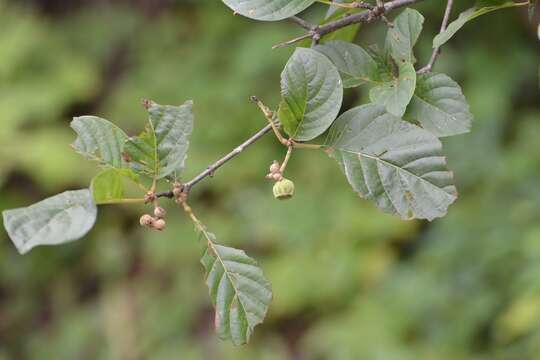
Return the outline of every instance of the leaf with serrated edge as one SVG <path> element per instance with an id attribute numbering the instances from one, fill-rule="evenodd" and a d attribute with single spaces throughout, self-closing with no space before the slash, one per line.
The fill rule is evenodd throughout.
<path id="1" fill-rule="evenodd" d="M 388 112 L 399 117 L 403 116 L 408 105 L 414 93 L 416 84 L 416 72 L 413 65 L 408 62 L 398 64 L 399 71 L 399 75 L 396 79 L 392 74 L 392 78 L 388 81 L 386 81 L 375 86 L 371 89 L 369 94 L 371 101 L 385 106 Z"/>
<path id="2" fill-rule="evenodd" d="M 383 212 L 397 214 L 403 219 L 425 219 L 432 220 L 445 215 L 449 206 L 458 197 L 453 181 L 452 173 L 447 170 L 445 157 L 441 155 L 442 144 L 437 137 L 423 129 L 386 112 L 382 105 L 368 104 L 350 110 L 340 116 L 331 128 L 327 141 L 328 151 L 339 163 L 353 189 L 363 197 L 374 201 Z"/>
<path id="3" fill-rule="evenodd" d="M 422 127 L 439 137 L 450 136 L 465 133 L 470 131 L 471 123 L 473 116 L 469 111 L 469 107 L 459 85 L 449 77 L 447 75 L 434 73 L 429 73 L 419 77 L 417 83 L 415 93 L 405 115 L 405 119 L 418 122 Z"/>
<path id="4" fill-rule="evenodd" d="M 294 139 L 300 141 L 306 141 L 311 140 L 325 132 L 335 119 L 340 109 L 343 97 L 343 89 L 339 73 L 335 66 L 322 54 L 314 50 L 302 48 L 297 48 L 283 70 L 281 77 L 281 87 L 282 99 L 278 114 L 285 131 Z"/>
<path id="5" fill-rule="evenodd" d="M 419 12 L 413 9 L 407 8 L 398 16 L 393 20 L 393 26 L 388 29 L 386 42 L 391 55 L 397 63 L 406 62 L 414 63 L 413 48 L 417 41 L 422 30 L 424 18 Z"/>
<path id="6" fill-rule="evenodd" d="M 139 136 L 129 138 L 124 148 L 131 162 L 141 165 L 139 171 L 150 176 L 155 176 L 159 179 L 174 174 L 175 178 L 183 168 L 189 147 L 189 143 L 188 139 L 193 129 L 193 124 L 192 101 L 188 101 L 180 106 L 161 105 L 151 102 L 148 109 L 149 115 L 149 122 L 145 131 Z"/>
<path id="7" fill-rule="evenodd" d="M 73 191 L 67 191 L 39 202 L 28 207 L 6 210 L 2 213 L 5 228 L 13 243 L 21 254 L 26 253 L 36 246 L 41 245 L 56 245 L 76 240 L 84 236 L 94 225 L 97 213 L 97 208 L 93 201 L 91 193 L 88 189 Z"/>
<path id="8" fill-rule="evenodd" d="M 72 146 L 79 153 L 88 159 L 98 161 L 102 164 L 118 168 L 126 166 L 125 162 L 122 155 L 124 144 L 128 137 L 121 129 L 112 123 L 104 119 L 93 116 L 81 116 L 73 119 L 71 126 L 78 135 Z"/>
<path id="9" fill-rule="evenodd" d="M 230 340 L 237 346 L 248 342 L 255 326 L 263 322 L 265 317 L 272 297 L 271 286 L 264 276 L 262 271 L 257 265 L 256 261 L 246 255 L 244 251 L 216 244 L 214 234 L 202 231 L 207 240 L 207 248 L 201 260 L 206 272 L 206 280 L 215 309 L 215 325 L 218 335 L 225 340 Z"/>
<path id="10" fill-rule="evenodd" d="M 338 69 L 342 77 L 344 87 L 347 88 L 359 86 L 367 82 L 371 82 L 376 80 L 378 76 L 378 65 L 368 52 L 359 46 L 348 42 L 336 40 L 337 41 L 330 41 L 324 44 L 314 47 L 314 50 L 318 51 L 327 56 Z"/>
<path id="11" fill-rule="evenodd" d="M 282 20 L 297 14 L 304 10 L 315 2 L 315 0 L 223 0 L 224 3 L 236 13 L 252 19 L 264 21 L 275 21 Z"/>

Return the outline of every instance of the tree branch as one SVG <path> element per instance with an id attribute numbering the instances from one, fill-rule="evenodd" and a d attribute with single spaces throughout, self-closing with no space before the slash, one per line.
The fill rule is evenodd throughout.
<path id="1" fill-rule="evenodd" d="M 190 192 L 191 188 L 207 177 L 212 177 L 216 170 L 232 159 L 237 156 L 241 153 L 248 147 L 257 141 L 261 138 L 266 134 L 272 130 L 272 124 L 268 124 L 244 142 L 238 146 L 229 153 L 215 162 L 209 166 L 203 171 L 192 179 L 184 184 L 182 190 L 185 194 Z M 169 198 L 175 197 L 172 191 L 167 192 L 159 193 L 155 195 L 158 198 L 164 197 Z"/>
<path id="2" fill-rule="evenodd" d="M 434 49 L 430 59 L 428 63 L 422 68 L 417 72 L 420 74 L 425 73 L 431 71 L 437 59 L 441 52 L 441 47 L 439 46 Z M 449 20 L 451 12 L 453 5 L 453 0 L 448 0 L 440 30 L 439 34 L 444 32 L 446 30 Z"/>
<path id="3" fill-rule="evenodd" d="M 365 22 L 369 22 L 376 18 L 383 16 L 386 13 L 392 10 L 402 7 L 414 4 L 424 0 L 395 0 L 384 3 L 384 7 L 376 6 L 367 11 L 346 16 L 333 22 L 310 29 L 308 33 L 273 47 L 274 48 L 283 46 L 293 44 L 307 38 L 311 38 L 316 41 L 325 35 L 350 25 Z M 297 19 L 293 20 L 290 21 L 297 23 Z"/>

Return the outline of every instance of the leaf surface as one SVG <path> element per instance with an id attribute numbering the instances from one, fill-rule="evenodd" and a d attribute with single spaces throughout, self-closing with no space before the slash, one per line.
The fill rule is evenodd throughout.
<path id="1" fill-rule="evenodd" d="M 385 106 L 388 112 L 396 116 L 401 117 L 405 113 L 407 106 L 411 100 L 415 90 L 416 84 L 416 72 L 413 65 L 409 62 L 407 62 L 398 64 L 399 74 L 396 78 L 391 72 L 386 75 L 389 80 L 383 82 L 375 86 L 371 89 L 369 94 L 371 101 Z"/>
<path id="2" fill-rule="evenodd" d="M 439 137 L 451 136 L 469 132 L 473 116 L 469 111 L 469 107 L 459 85 L 449 77 L 447 75 L 434 73 L 429 73 L 419 77 L 414 95 L 405 115 L 406 119 L 418 122 L 422 127 Z"/>
<path id="3" fill-rule="evenodd" d="M 278 21 L 295 15 L 304 10 L 315 2 L 315 0 L 223 0 L 224 3 L 236 13 L 252 19 L 264 21 Z"/>
<path id="4" fill-rule="evenodd" d="M 125 150 L 131 162 L 138 165 L 134 169 L 147 175 L 159 179 L 172 174 L 176 178 L 184 167 L 186 157 L 189 146 L 189 140 L 193 127 L 192 101 L 188 101 L 180 106 L 161 105 L 151 102 L 149 109 L 149 120 L 145 131 L 138 136 L 129 138 L 126 143 Z"/>
<path id="5" fill-rule="evenodd" d="M 350 110 L 341 115 L 332 127 L 327 140 L 328 151 L 333 158 L 337 160 L 352 187 L 362 197 L 374 201 L 383 212 L 399 215 L 403 219 L 425 219 L 432 220 L 445 215 L 450 204 L 454 202 L 457 196 L 452 173 L 447 170 L 445 157 L 441 154 L 442 144 L 434 135 L 387 112 L 382 105 L 368 104 Z"/>
<path id="6" fill-rule="evenodd" d="M 278 113 L 279 119 L 288 135 L 295 140 L 304 141 L 311 140 L 325 132 L 335 119 L 341 107 L 343 96 L 343 88 L 339 73 L 335 66 L 323 55 L 315 50 L 303 48 L 297 48 L 283 70 L 281 77 L 281 87 L 282 99 Z"/>
<path id="7" fill-rule="evenodd" d="M 26 253 L 36 246 L 41 245 L 56 245 L 79 239 L 87 233 L 94 225 L 97 213 L 97 208 L 88 189 L 73 191 L 67 191 L 39 202 L 28 207 L 6 210 L 2 212 L 5 229 L 18 250 L 22 254 Z"/>
<path id="8" fill-rule="evenodd" d="M 236 346 L 247 343 L 256 325 L 262 323 L 265 317 L 272 297 L 271 286 L 264 276 L 262 271 L 254 260 L 241 250 L 216 244 L 214 234 L 202 231 L 207 240 L 207 248 L 201 260 L 206 272 L 206 281 L 215 310 L 215 319 L 214 323 L 218 334 L 222 339 L 231 340 Z"/>

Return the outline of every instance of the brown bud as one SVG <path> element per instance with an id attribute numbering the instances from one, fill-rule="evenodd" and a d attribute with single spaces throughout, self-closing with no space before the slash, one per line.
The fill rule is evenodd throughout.
<path id="1" fill-rule="evenodd" d="M 154 209 L 154 213 L 155 217 L 159 219 L 163 219 L 166 215 L 166 210 L 163 208 L 159 206 L 156 206 Z"/>
<path id="2" fill-rule="evenodd" d="M 182 185 L 179 183 L 174 183 L 172 191 L 174 196 L 177 198 L 181 195 L 182 191 Z"/>
<path id="3" fill-rule="evenodd" d="M 166 223 L 164 219 L 158 219 L 154 221 L 152 227 L 157 230 L 160 231 L 164 230 L 166 226 Z"/>
<path id="4" fill-rule="evenodd" d="M 143 226 L 150 226 L 153 224 L 154 220 L 154 219 L 151 215 L 147 214 L 145 214 L 140 217 L 140 225 Z"/>
<path id="5" fill-rule="evenodd" d="M 279 162 L 278 162 L 275 160 L 274 160 L 269 169 L 270 174 L 271 173 L 275 173 L 279 172 L 280 168 Z"/>

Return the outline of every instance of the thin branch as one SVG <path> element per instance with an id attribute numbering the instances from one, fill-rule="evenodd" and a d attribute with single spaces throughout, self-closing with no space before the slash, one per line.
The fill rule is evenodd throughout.
<path id="1" fill-rule="evenodd" d="M 437 59 L 441 52 L 441 47 L 439 46 L 434 49 L 430 59 L 428 63 L 422 68 L 417 72 L 420 74 L 425 73 L 431 71 Z M 439 34 L 443 33 L 447 28 L 451 12 L 453 5 L 453 0 L 447 0 L 447 4 L 444 15 Z"/>
<path id="2" fill-rule="evenodd" d="M 212 177 L 216 170 L 218 169 L 226 163 L 234 158 L 244 151 L 248 147 L 257 141 L 272 130 L 272 125 L 268 124 L 244 142 L 238 146 L 229 153 L 215 162 L 209 166 L 203 171 L 192 179 L 183 185 L 183 192 L 188 194 L 191 188 L 207 177 Z M 158 198 L 164 197 L 167 198 L 173 198 L 174 194 L 170 191 L 156 194 L 155 197 Z"/>
<path id="3" fill-rule="evenodd" d="M 289 17 L 288 20 L 298 25 L 306 30 L 312 30 L 316 28 L 317 26 L 301 18 L 296 16 L 291 16 L 293 17 Z"/>
<path id="4" fill-rule="evenodd" d="M 345 16 L 333 22 L 309 29 L 309 32 L 294 39 L 273 46 L 273 49 L 293 44 L 305 39 L 310 38 L 316 41 L 325 35 L 336 31 L 350 25 L 365 22 L 369 22 L 377 18 L 383 17 L 385 13 L 395 9 L 414 4 L 424 0 L 394 0 L 385 3 L 381 6 L 371 6 L 371 8 L 363 12 Z M 328 2 L 335 6 L 339 6 L 340 3 L 334 3 L 330 1 Z M 356 5 L 356 7 L 363 7 L 365 6 L 360 6 Z M 298 20 L 291 20 L 291 21 L 295 22 Z M 360 1 L 358 4 L 362 4 Z"/>

